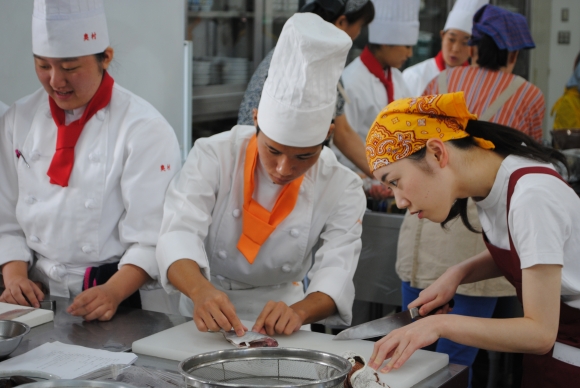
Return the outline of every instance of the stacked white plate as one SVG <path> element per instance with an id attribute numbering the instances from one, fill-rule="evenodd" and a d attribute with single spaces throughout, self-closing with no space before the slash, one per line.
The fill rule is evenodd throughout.
<path id="1" fill-rule="evenodd" d="M 245 58 L 238 58 L 226 57 L 222 59 L 223 66 L 222 67 L 222 80 L 224 84 L 242 84 L 247 82 L 248 78 L 249 65 L 249 61 Z"/>
<path id="2" fill-rule="evenodd" d="M 212 62 L 203 60 L 194 60 L 192 63 L 192 70 L 193 86 L 204 86 L 209 84 L 211 79 L 211 74 L 210 74 Z"/>

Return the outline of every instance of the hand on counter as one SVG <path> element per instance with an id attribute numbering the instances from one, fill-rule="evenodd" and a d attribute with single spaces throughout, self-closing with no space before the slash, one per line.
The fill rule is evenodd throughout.
<path id="1" fill-rule="evenodd" d="M 264 308 L 258 317 L 251 331 L 269 335 L 282 334 L 289 335 L 299 330 L 303 324 L 303 319 L 294 309 L 283 302 L 279 301 L 280 302 L 269 301 Z"/>
<path id="2" fill-rule="evenodd" d="M 95 320 L 104 321 L 110 320 L 116 312 L 119 305 L 122 301 L 111 288 L 109 284 L 105 284 L 90 288 L 84 291 L 76 297 L 71 305 L 67 308 L 67 312 L 74 316 L 81 316 L 87 321 Z"/>
<path id="3" fill-rule="evenodd" d="M 38 285 L 27 277 L 28 263 L 20 261 L 13 261 L 5 264 L 2 268 L 2 273 L 6 290 L 0 295 L 0 302 L 29 306 L 37 308 L 40 307 L 39 301 L 44 300 L 44 294 Z"/>

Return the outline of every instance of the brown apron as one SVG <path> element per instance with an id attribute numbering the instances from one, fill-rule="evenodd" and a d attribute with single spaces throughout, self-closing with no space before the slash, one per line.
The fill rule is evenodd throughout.
<path id="1" fill-rule="evenodd" d="M 545 355 L 524 354 L 522 387 L 527 388 L 568 387 L 576 385 L 580 380 L 580 367 L 565 363 L 552 357 L 553 349 Z M 516 289 L 518 299 L 522 302 L 522 271 L 519 257 L 513 244 L 508 224 L 508 233 L 510 245 L 510 250 L 501 249 L 489 243 L 484 233 L 484 241 L 496 264 L 507 279 Z M 557 341 L 580 349 L 580 310 L 571 307 L 560 301 L 560 316 Z M 517 181 L 526 174 L 549 174 L 561 179 L 560 175 L 552 169 L 541 167 L 521 168 L 512 173 L 509 181 L 507 197 L 507 216 L 509 212 L 511 199 Z"/>

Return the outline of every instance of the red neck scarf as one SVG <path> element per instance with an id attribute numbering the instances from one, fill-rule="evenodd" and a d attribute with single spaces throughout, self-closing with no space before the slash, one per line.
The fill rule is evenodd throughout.
<path id="1" fill-rule="evenodd" d="M 366 46 L 360 56 L 362 63 L 366 66 L 370 73 L 379 79 L 386 89 L 388 104 L 394 100 L 394 88 L 392 80 L 391 68 L 389 67 L 387 70 L 387 74 L 385 77 L 385 71 L 381 65 L 375 57 Z"/>
<path id="2" fill-rule="evenodd" d="M 111 99 L 114 81 L 105 70 L 102 81 L 97 91 L 88 104 L 81 118 L 65 126 L 65 113 L 63 109 L 59 108 L 53 98 L 49 96 L 49 103 L 53 119 L 58 128 L 56 146 L 56 150 L 46 175 L 50 176 L 50 183 L 59 185 L 63 187 L 67 187 L 74 163 L 74 149 L 82 131 L 86 123 L 91 119 L 94 114 L 108 105 Z"/>
<path id="3" fill-rule="evenodd" d="M 435 63 L 436 61 L 437 66 L 440 71 L 444 71 L 446 68 L 446 63 L 445 63 L 442 51 L 440 51 L 435 58 Z M 461 65 L 463 66 L 469 66 L 469 62 L 467 60 L 466 62 Z"/>
<path id="4" fill-rule="evenodd" d="M 247 260 L 252 265 L 262 245 L 276 228 L 293 210 L 298 199 L 299 191 L 304 175 L 285 185 L 280 194 L 271 212 L 268 211 L 252 198 L 255 186 L 254 179 L 254 175 L 258 161 L 257 137 L 253 136 L 247 147 L 244 168 L 244 200 L 243 209 L 242 232 L 237 247 Z"/>

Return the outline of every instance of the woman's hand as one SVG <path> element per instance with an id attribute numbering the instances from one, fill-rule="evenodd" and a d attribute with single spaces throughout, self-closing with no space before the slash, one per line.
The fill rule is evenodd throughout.
<path id="1" fill-rule="evenodd" d="M 385 359 L 392 358 L 379 372 L 386 373 L 393 369 L 398 369 L 408 360 L 415 351 L 431 344 L 438 340 L 442 336 L 437 324 L 441 321 L 440 316 L 435 315 L 420 319 L 399 329 L 394 330 L 382 339 L 375 343 L 373 353 L 369 361 L 369 366 L 376 370 L 383 364 Z"/>
<path id="2" fill-rule="evenodd" d="M 209 331 L 219 331 L 221 329 L 228 331 L 233 328 L 238 336 L 243 336 L 247 329 L 240 321 L 235 311 L 235 308 L 225 293 L 216 289 L 214 286 L 207 282 L 206 286 L 198 289 L 194 294 L 190 296 L 194 304 L 193 319 L 199 331 L 205 332 Z"/>
<path id="3" fill-rule="evenodd" d="M 21 261 L 13 261 L 5 264 L 2 268 L 2 272 L 5 286 L 5 290 L 0 296 L 0 302 L 4 302 L 8 303 L 34 307 L 36 308 L 40 307 L 39 301 L 44 300 L 44 294 L 38 285 L 34 282 L 28 279 L 28 263 Z"/>
<path id="4" fill-rule="evenodd" d="M 452 310 L 446 305 L 455 295 L 457 289 L 461 282 L 462 277 L 452 266 L 430 286 L 420 292 L 419 297 L 408 305 L 409 309 L 420 306 L 419 312 L 421 316 L 426 316 L 433 310 L 439 307 L 443 306 L 441 310 L 438 314 L 443 313 L 447 313 Z"/>
<path id="5" fill-rule="evenodd" d="M 297 311 L 283 302 L 279 301 L 280 302 L 269 301 L 264 308 L 258 317 L 252 329 L 252 331 L 270 335 L 280 334 L 289 335 L 299 330 L 303 324 L 304 320 L 298 313 Z"/>
<path id="6" fill-rule="evenodd" d="M 95 320 L 104 321 L 110 320 L 116 312 L 119 305 L 124 299 L 118 295 L 110 284 L 106 283 L 106 284 L 93 287 L 84 291 L 76 297 L 71 305 L 67 308 L 67 312 L 74 316 L 81 316 L 87 321 Z"/>

